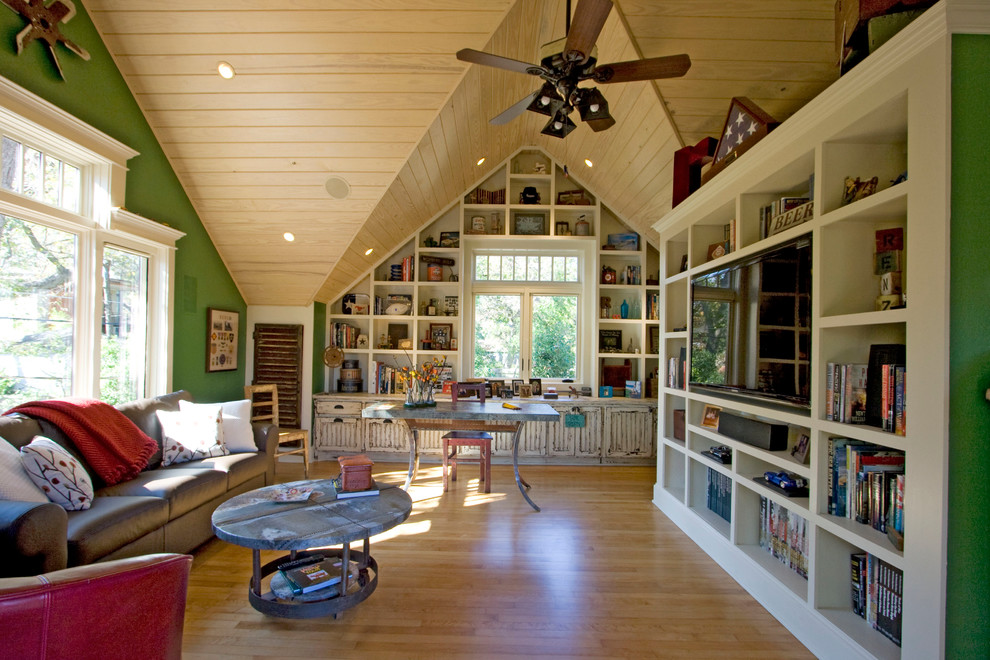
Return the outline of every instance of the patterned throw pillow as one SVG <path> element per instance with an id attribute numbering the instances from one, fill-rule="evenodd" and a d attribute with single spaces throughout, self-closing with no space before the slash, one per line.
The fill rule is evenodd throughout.
<path id="1" fill-rule="evenodd" d="M 4 439 L 0 438 L 0 500 L 34 502 L 41 503 L 50 501 L 42 489 L 40 489 L 28 475 L 22 462 L 20 452 L 12 445 Z"/>
<path id="2" fill-rule="evenodd" d="M 163 466 L 186 462 L 193 460 L 230 454 L 223 441 L 222 412 L 217 409 L 210 410 L 170 411 L 158 410 L 157 414 L 163 430 Z"/>
<path id="3" fill-rule="evenodd" d="M 220 408 L 222 414 L 222 420 L 223 442 L 230 453 L 257 452 L 258 448 L 254 439 L 254 432 L 250 422 L 251 410 L 251 399 L 245 399 L 220 403 L 205 403 L 199 404 L 184 400 L 179 400 L 179 408 L 181 412 L 202 410 L 213 412 Z"/>
<path id="4" fill-rule="evenodd" d="M 31 443 L 21 448 L 21 459 L 25 470 L 30 478 L 46 495 L 51 502 L 58 504 L 68 511 L 83 510 L 91 507 L 94 494 L 92 482 L 84 467 L 66 450 L 50 439 L 42 436 L 35 436 Z"/>

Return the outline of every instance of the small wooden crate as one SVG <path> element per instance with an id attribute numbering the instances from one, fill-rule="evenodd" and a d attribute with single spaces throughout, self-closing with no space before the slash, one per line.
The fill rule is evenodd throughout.
<path id="1" fill-rule="evenodd" d="M 341 491 L 360 491 L 369 489 L 373 486 L 372 473 L 373 462 L 367 455 L 359 454 L 360 455 L 344 456 L 338 457 L 341 473 Z"/>

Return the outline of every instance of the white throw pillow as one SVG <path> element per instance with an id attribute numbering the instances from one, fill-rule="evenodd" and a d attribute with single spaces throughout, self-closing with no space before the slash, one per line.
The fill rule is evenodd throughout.
<path id="1" fill-rule="evenodd" d="M 183 412 L 187 411 L 202 410 L 211 412 L 219 409 L 222 413 L 223 442 L 230 453 L 258 452 L 258 448 L 255 443 L 253 430 L 250 419 L 251 415 L 251 399 L 242 400 L 219 403 L 205 403 L 199 404 L 184 400 L 179 400 L 179 410 Z"/>
<path id="2" fill-rule="evenodd" d="M 157 414 L 163 430 L 163 466 L 199 459 L 230 454 L 223 442 L 222 414 L 219 409 L 215 411 L 172 411 L 158 410 Z"/>
<path id="3" fill-rule="evenodd" d="M 0 437 L 0 500 L 34 502 L 42 503 L 50 501 L 44 491 L 29 477 L 22 462 L 20 452 L 4 439 Z"/>
<path id="4" fill-rule="evenodd" d="M 29 477 L 47 496 L 49 500 L 70 511 L 87 509 L 91 507 L 94 494 L 92 482 L 84 467 L 66 450 L 50 439 L 42 436 L 35 436 L 32 442 L 20 449 L 22 464 Z"/>

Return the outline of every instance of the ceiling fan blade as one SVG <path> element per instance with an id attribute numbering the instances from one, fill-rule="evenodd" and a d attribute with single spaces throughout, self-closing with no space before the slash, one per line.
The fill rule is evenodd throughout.
<path id="1" fill-rule="evenodd" d="M 498 115 L 490 119 L 489 122 L 492 125 L 502 125 L 506 124 L 525 112 L 528 107 L 536 97 L 540 90 L 538 89 L 533 92 L 511 106 Z"/>
<path id="2" fill-rule="evenodd" d="M 545 71 L 543 68 L 537 65 L 513 59 L 495 55 L 472 49 L 462 49 L 455 54 L 458 60 L 502 69 L 520 73 L 527 73 L 533 75 L 542 75 Z"/>
<path id="3" fill-rule="evenodd" d="M 685 54 L 606 64 L 598 66 L 594 73 L 594 80 L 599 83 L 614 83 L 680 77 L 684 75 L 689 70 L 691 63 L 689 56 Z"/>
<path id="4" fill-rule="evenodd" d="M 612 0 L 581 0 L 576 9 L 569 30 L 566 43 L 563 51 L 565 60 L 583 63 L 589 58 L 613 5 Z"/>

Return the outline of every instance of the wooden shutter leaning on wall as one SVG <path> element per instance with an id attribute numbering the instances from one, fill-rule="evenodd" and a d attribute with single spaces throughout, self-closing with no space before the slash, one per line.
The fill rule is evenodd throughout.
<path id="1" fill-rule="evenodd" d="M 303 325 L 271 324 L 263 324 L 259 323 L 254 325 L 254 367 L 252 384 L 275 384 L 278 388 L 279 426 L 289 428 L 300 428 L 301 414 L 303 335 Z"/>

